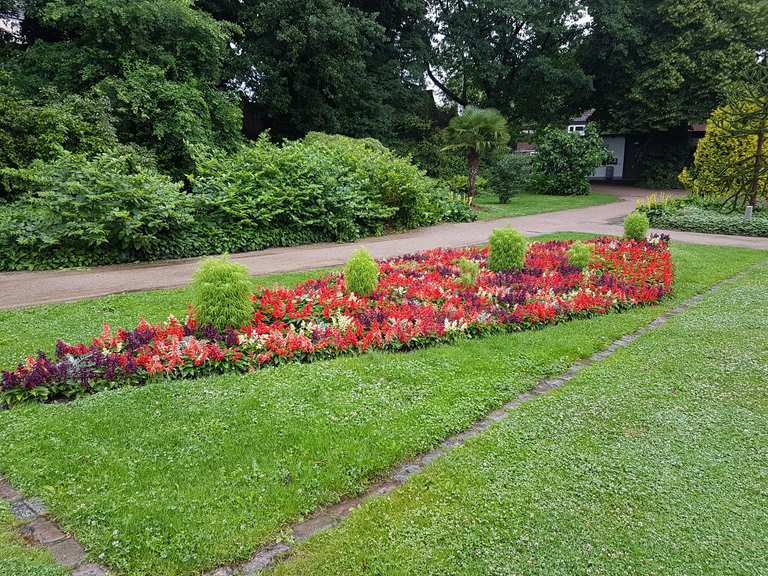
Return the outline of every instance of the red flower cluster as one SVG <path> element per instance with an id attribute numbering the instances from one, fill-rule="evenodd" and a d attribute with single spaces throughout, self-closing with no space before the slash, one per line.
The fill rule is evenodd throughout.
<path id="1" fill-rule="evenodd" d="M 343 275 L 337 273 L 305 282 L 292 289 L 263 289 L 253 295 L 254 315 L 251 324 L 221 333 L 210 326 L 197 327 L 192 310 L 183 324 L 172 317 L 165 323 L 153 326 L 142 320 L 135 330 L 112 333 L 108 326 L 90 345 L 58 343 L 56 362 L 42 355 L 29 358 L 14 371 L 3 373 L 3 394 L 8 402 L 33 397 L 44 399 L 78 394 L 129 383 L 142 383 L 151 377 L 186 377 L 230 370 L 246 371 L 286 361 L 302 361 L 373 349 L 407 349 L 448 341 L 467 334 L 475 335 L 504 330 L 515 330 L 657 301 L 671 289 L 674 274 L 666 241 L 658 238 L 643 242 L 603 238 L 588 242 L 593 246 L 593 259 L 586 270 L 569 265 L 566 254 L 570 241 L 530 244 L 523 271 L 492 272 L 486 268 L 487 248 L 437 249 L 380 262 L 379 286 L 370 297 L 359 298 L 345 290 Z M 480 273 L 474 286 L 462 286 L 457 262 L 462 256 L 480 263 Z"/>

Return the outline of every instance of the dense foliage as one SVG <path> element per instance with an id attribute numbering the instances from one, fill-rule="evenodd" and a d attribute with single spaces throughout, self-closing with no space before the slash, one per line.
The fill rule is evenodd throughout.
<path id="1" fill-rule="evenodd" d="M 189 227 L 195 218 L 194 200 L 178 183 L 146 166 L 129 149 L 122 153 L 100 154 L 90 158 L 82 154 L 65 153 L 50 162 L 36 160 L 27 168 L 7 169 L 2 173 L 10 190 L 20 192 L 18 198 L 6 204 L 0 204 L 0 270 L 82 266 L 153 258 L 163 256 L 168 240 Z"/>
<path id="2" fill-rule="evenodd" d="M 629 130 L 639 132 L 685 130 L 691 121 L 702 121 L 721 102 L 731 81 L 754 62 L 756 53 L 768 47 L 768 13 L 764 0 L 588 0 L 587 5 L 592 21 L 589 26 L 591 32 L 581 50 L 581 60 L 586 71 L 594 77 L 595 93 L 592 99 L 600 123 L 611 131 Z"/>
<path id="3" fill-rule="evenodd" d="M 493 271 L 498 272 L 502 272 L 508 270 L 521 270 L 525 262 L 526 252 L 527 240 L 523 234 L 513 228 L 500 228 L 492 231 L 489 240 L 489 245 L 488 268 Z"/>
<path id="4" fill-rule="evenodd" d="M 427 70 L 434 82 L 448 98 L 463 105 L 474 104 L 498 109 L 517 127 L 524 123 L 560 122 L 587 108 L 586 101 L 591 89 L 590 81 L 575 58 L 575 49 L 580 45 L 584 25 L 574 23 L 583 15 L 581 2 L 574 0 L 561 0 L 546 2 L 523 2 L 516 0 L 455 0 L 443 1 L 429 0 L 435 31 L 431 65 Z"/>
<path id="5" fill-rule="evenodd" d="M 252 144 L 244 146 L 234 155 L 218 155 L 200 162 L 192 189 L 204 204 L 204 219 L 196 228 L 196 235 L 217 252 L 234 252 L 316 241 L 352 241 L 362 236 L 380 234 L 387 229 L 401 229 L 433 224 L 444 220 L 463 221 L 473 218 L 471 212 L 459 202 L 454 200 L 446 189 L 406 160 L 395 155 L 375 140 L 357 140 L 345 137 L 313 133 L 303 140 L 275 146 L 265 135 Z"/>
<path id="6" fill-rule="evenodd" d="M 469 208 L 452 196 L 445 186 L 430 178 L 406 160 L 395 155 L 376 141 L 312 134 L 305 139 L 279 146 L 264 137 L 231 155 L 217 154 L 198 161 L 198 175 L 193 179 L 191 192 L 152 168 L 145 157 L 130 148 L 94 156 L 64 153 L 51 162 L 35 161 L 27 168 L 3 170 L 6 186 L 19 198 L 0 206 L 0 270 L 13 270 L 81 266 L 234 252 L 320 241 L 351 241 L 365 235 L 377 235 L 388 229 L 404 229 L 447 221 L 467 221 L 474 217 Z"/>
<path id="7" fill-rule="evenodd" d="M 371 295 L 376 289 L 378 282 L 379 271 L 377 263 L 366 249 L 360 248 L 353 253 L 346 263 L 344 270 L 345 287 L 347 291 L 361 297 L 366 297 Z"/>
<path id="8" fill-rule="evenodd" d="M 172 317 L 165 323 L 153 326 L 142 320 L 135 329 L 113 331 L 108 327 L 89 343 L 68 344 L 59 340 L 53 360 L 43 353 L 29 358 L 2 376 L 2 401 L 11 404 L 29 399 L 48 400 L 73 397 L 124 385 L 142 384 L 150 380 L 182 378 L 220 372 L 252 370 L 292 361 L 304 361 L 372 350 L 406 350 L 461 337 L 524 329 L 658 301 L 671 290 L 673 272 L 669 251 L 665 241 L 635 242 L 606 238 L 589 241 L 595 250 L 588 275 L 567 263 L 568 241 L 531 244 L 522 271 L 493 272 L 487 267 L 488 251 L 482 248 L 438 249 L 381 262 L 379 285 L 370 297 L 360 298 L 344 290 L 344 275 L 333 274 L 303 283 L 293 289 L 260 289 L 252 298 L 255 310 L 251 321 L 235 330 L 220 331 L 198 322 L 192 315 L 182 322 Z M 480 271 L 475 287 L 462 282 L 458 260 L 463 257 L 479 263 Z"/>
<path id="9" fill-rule="evenodd" d="M 228 328 L 237 327 L 249 321 L 253 311 L 253 306 L 250 300 L 251 286 L 248 269 L 244 265 L 230 261 L 227 257 L 205 259 L 195 272 L 192 282 L 192 302 L 198 321 L 203 325 L 211 325 L 219 331 L 224 331 Z"/>
<path id="10" fill-rule="evenodd" d="M 89 101 L 106 101 L 108 114 L 120 141 L 141 145 L 153 151 L 164 170 L 179 177 L 193 168 L 195 149 L 199 146 L 230 149 L 240 140 L 241 114 L 234 96 L 222 87 L 225 61 L 234 29 L 184 0 L 145 0 L 117 3 L 110 0 L 92 0 L 85 2 L 70 0 L 27 0 L 19 2 L 23 17 L 18 43 L 11 44 L 13 56 L 4 67 L 10 74 L 6 80 L 25 98 L 38 98 L 40 106 L 55 106 L 59 98 L 78 95 Z"/>
<path id="11" fill-rule="evenodd" d="M 533 160 L 534 175 L 533 180 L 536 190 L 541 193 L 556 195 L 579 195 L 588 194 L 590 190 L 588 178 L 598 167 L 615 160 L 605 146 L 595 125 L 589 124 L 583 135 L 572 133 L 556 128 L 546 128 L 537 135 L 537 152 Z"/>

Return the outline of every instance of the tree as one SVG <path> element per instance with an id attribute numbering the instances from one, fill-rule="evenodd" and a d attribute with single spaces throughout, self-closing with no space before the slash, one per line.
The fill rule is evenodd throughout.
<path id="1" fill-rule="evenodd" d="M 510 141 L 510 135 L 506 119 L 496 109 L 480 109 L 469 105 L 462 115 L 454 117 L 449 123 L 448 132 L 449 145 L 445 148 L 459 150 L 466 154 L 468 169 L 468 179 L 467 196 L 471 205 L 477 191 L 477 178 L 481 156 L 495 151 L 505 146 Z"/>
<path id="2" fill-rule="evenodd" d="M 496 108 L 513 123 L 547 123 L 565 120 L 570 114 L 583 112 L 586 99 L 591 91 L 591 83 L 575 59 L 573 50 L 582 40 L 584 26 L 578 22 L 582 13 L 580 0 L 553 0 L 533 2 L 526 0 L 430 0 L 428 4 L 434 17 L 434 47 L 428 70 L 429 76 L 446 97 L 462 105 L 472 104 Z"/>
<path id="3" fill-rule="evenodd" d="M 615 160 L 606 147 L 595 124 L 590 123 L 583 135 L 567 132 L 559 128 L 549 127 L 536 134 L 537 152 L 533 160 L 536 185 L 541 193 L 556 195 L 584 195 L 589 193 L 590 189 L 588 178 L 596 168 Z"/>
<path id="4" fill-rule="evenodd" d="M 1 65 L 12 75 L 13 85 L 21 94 L 38 105 L 47 104 L 45 94 L 77 95 L 98 100 L 108 99 L 117 134 L 121 141 L 136 143 L 155 152 L 165 170 L 180 176 L 193 168 L 196 147 L 231 148 L 240 142 L 241 113 L 232 92 L 224 87 L 223 64 L 230 50 L 229 41 L 235 30 L 226 23 L 219 22 L 187 0 L 136 0 L 129 2 L 115 2 L 111 0 L 18 0 L 17 13 L 22 14 L 18 47 L 14 57 Z"/>
<path id="5" fill-rule="evenodd" d="M 754 65 L 757 51 L 768 47 L 768 2 L 764 0 L 587 0 L 586 5 L 592 20 L 585 41 L 579 51 L 579 60 L 587 73 L 593 76 L 595 91 L 590 103 L 596 110 L 594 117 L 608 130 L 616 132 L 686 131 L 690 121 L 703 121 L 724 98 L 726 88 L 745 68 Z"/>
<path id="6" fill-rule="evenodd" d="M 693 170 L 683 170 L 681 181 L 693 194 L 719 199 L 735 208 L 747 205 L 757 206 L 760 198 L 768 199 L 768 62 L 753 66 L 742 80 L 733 84 L 729 89 L 729 96 L 726 104 L 715 111 L 709 119 L 706 135 L 699 143 L 695 156 Z"/>
<path id="7" fill-rule="evenodd" d="M 423 99 L 425 58 L 420 54 L 430 46 L 425 26 L 426 10 L 423 0 L 355 0 L 348 2 L 333 0 L 255 0 L 247 2 L 232 0 L 204 0 L 201 5 L 217 18 L 235 24 L 242 32 L 235 38 L 236 50 L 228 62 L 229 76 L 236 79 L 246 106 L 246 129 L 252 137 L 268 127 L 275 137 L 298 138 L 310 131 L 324 131 L 356 136 L 389 136 L 398 114 L 410 111 Z"/>

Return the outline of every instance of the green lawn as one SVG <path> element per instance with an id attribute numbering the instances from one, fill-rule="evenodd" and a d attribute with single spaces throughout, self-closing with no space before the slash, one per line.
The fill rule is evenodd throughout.
<path id="1" fill-rule="evenodd" d="M 53 560 L 47 552 L 27 546 L 15 533 L 15 523 L 6 503 L 0 500 L 0 573 L 4 576 L 66 576 L 69 572 L 55 565 Z"/>
<path id="2" fill-rule="evenodd" d="M 569 575 L 768 575 L 768 315 L 768 270 L 757 269 L 603 362 L 591 366 L 558 391 L 523 406 L 508 419 L 436 462 L 388 497 L 375 500 L 352 514 L 338 529 L 322 534 L 299 547 L 292 561 L 276 570 L 275 575 L 479 575 L 484 574 Z"/>
<path id="3" fill-rule="evenodd" d="M 479 194 L 475 200 L 476 212 L 480 220 L 488 220 L 507 217 L 521 216 L 577 208 L 582 208 L 609 203 L 617 201 L 616 196 L 610 194 L 593 192 L 588 195 L 582 196 L 554 196 L 538 194 L 521 194 L 511 197 L 507 204 L 498 204 L 498 196 L 494 194 Z"/>
<path id="4" fill-rule="evenodd" d="M 76 533 L 91 555 L 129 575 L 163 575 L 193 574 L 226 561 L 245 559 L 258 544 L 276 536 L 285 526 L 320 505 L 362 490 L 368 482 L 403 459 L 427 449 L 545 377 L 563 371 L 571 362 L 604 347 L 607 343 L 645 323 L 675 303 L 766 256 L 749 250 L 673 245 L 678 281 L 676 295 L 660 306 L 567 323 L 541 330 L 486 338 L 404 354 L 376 353 L 305 365 L 289 365 L 252 374 L 163 383 L 102 393 L 64 405 L 30 405 L 0 413 L 0 434 L 4 439 L 0 471 L 28 494 L 42 497 L 56 518 Z M 53 330 L 42 322 L 33 337 L 42 343 L 42 333 L 51 338 Z"/>

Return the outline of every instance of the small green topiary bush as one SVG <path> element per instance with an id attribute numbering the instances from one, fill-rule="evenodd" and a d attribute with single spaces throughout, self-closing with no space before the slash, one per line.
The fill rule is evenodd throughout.
<path id="1" fill-rule="evenodd" d="M 624 223 L 624 233 L 626 238 L 638 241 L 645 240 L 647 236 L 650 225 L 650 223 L 647 215 L 638 211 L 634 211 L 625 218 Z"/>
<path id="2" fill-rule="evenodd" d="M 462 286 L 468 288 L 475 285 L 480 269 L 479 263 L 476 262 L 465 257 L 461 257 L 457 263 L 460 271 L 459 282 Z"/>
<path id="3" fill-rule="evenodd" d="M 566 253 L 568 261 L 571 265 L 583 269 L 588 267 L 592 253 L 592 248 L 588 245 L 577 241 L 572 244 Z"/>
<path id="4" fill-rule="evenodd" d="M 360 248 L 353 253 L 347 262 L 344 271 L 345 284 L 348 291 L 353 293 L 358 296 L 368 296 L 372 294 L 377 287 L 379 270 L 376 262 L 370 254 L 365 248 Z"/>
<path id="5" fill-rule="evenodd" d="M 203 261 L 194 275 L 192 283 L 193 305 L 199 325 L 204 326 L 210 324 L 219 330 L 223 330 L 228 327 L 239 327 L 250 320 L 253 312 L 253 305 L 250 299 L 252 288 L 247 268 L 240 264 L 232 262 L 227 256 L 213 258 L 208 258 Z"/>
<path id="6" fill-rule="evenodd" d="M 488 268 L 493 271 L 498 272 L 506 270 L 521 270 L 524 265 L 527 241 L 524 235 L 513 228 L 501 228 L 493 231 L 490 237 L 489 243 L 490 247 L 488 261 Z"/>

